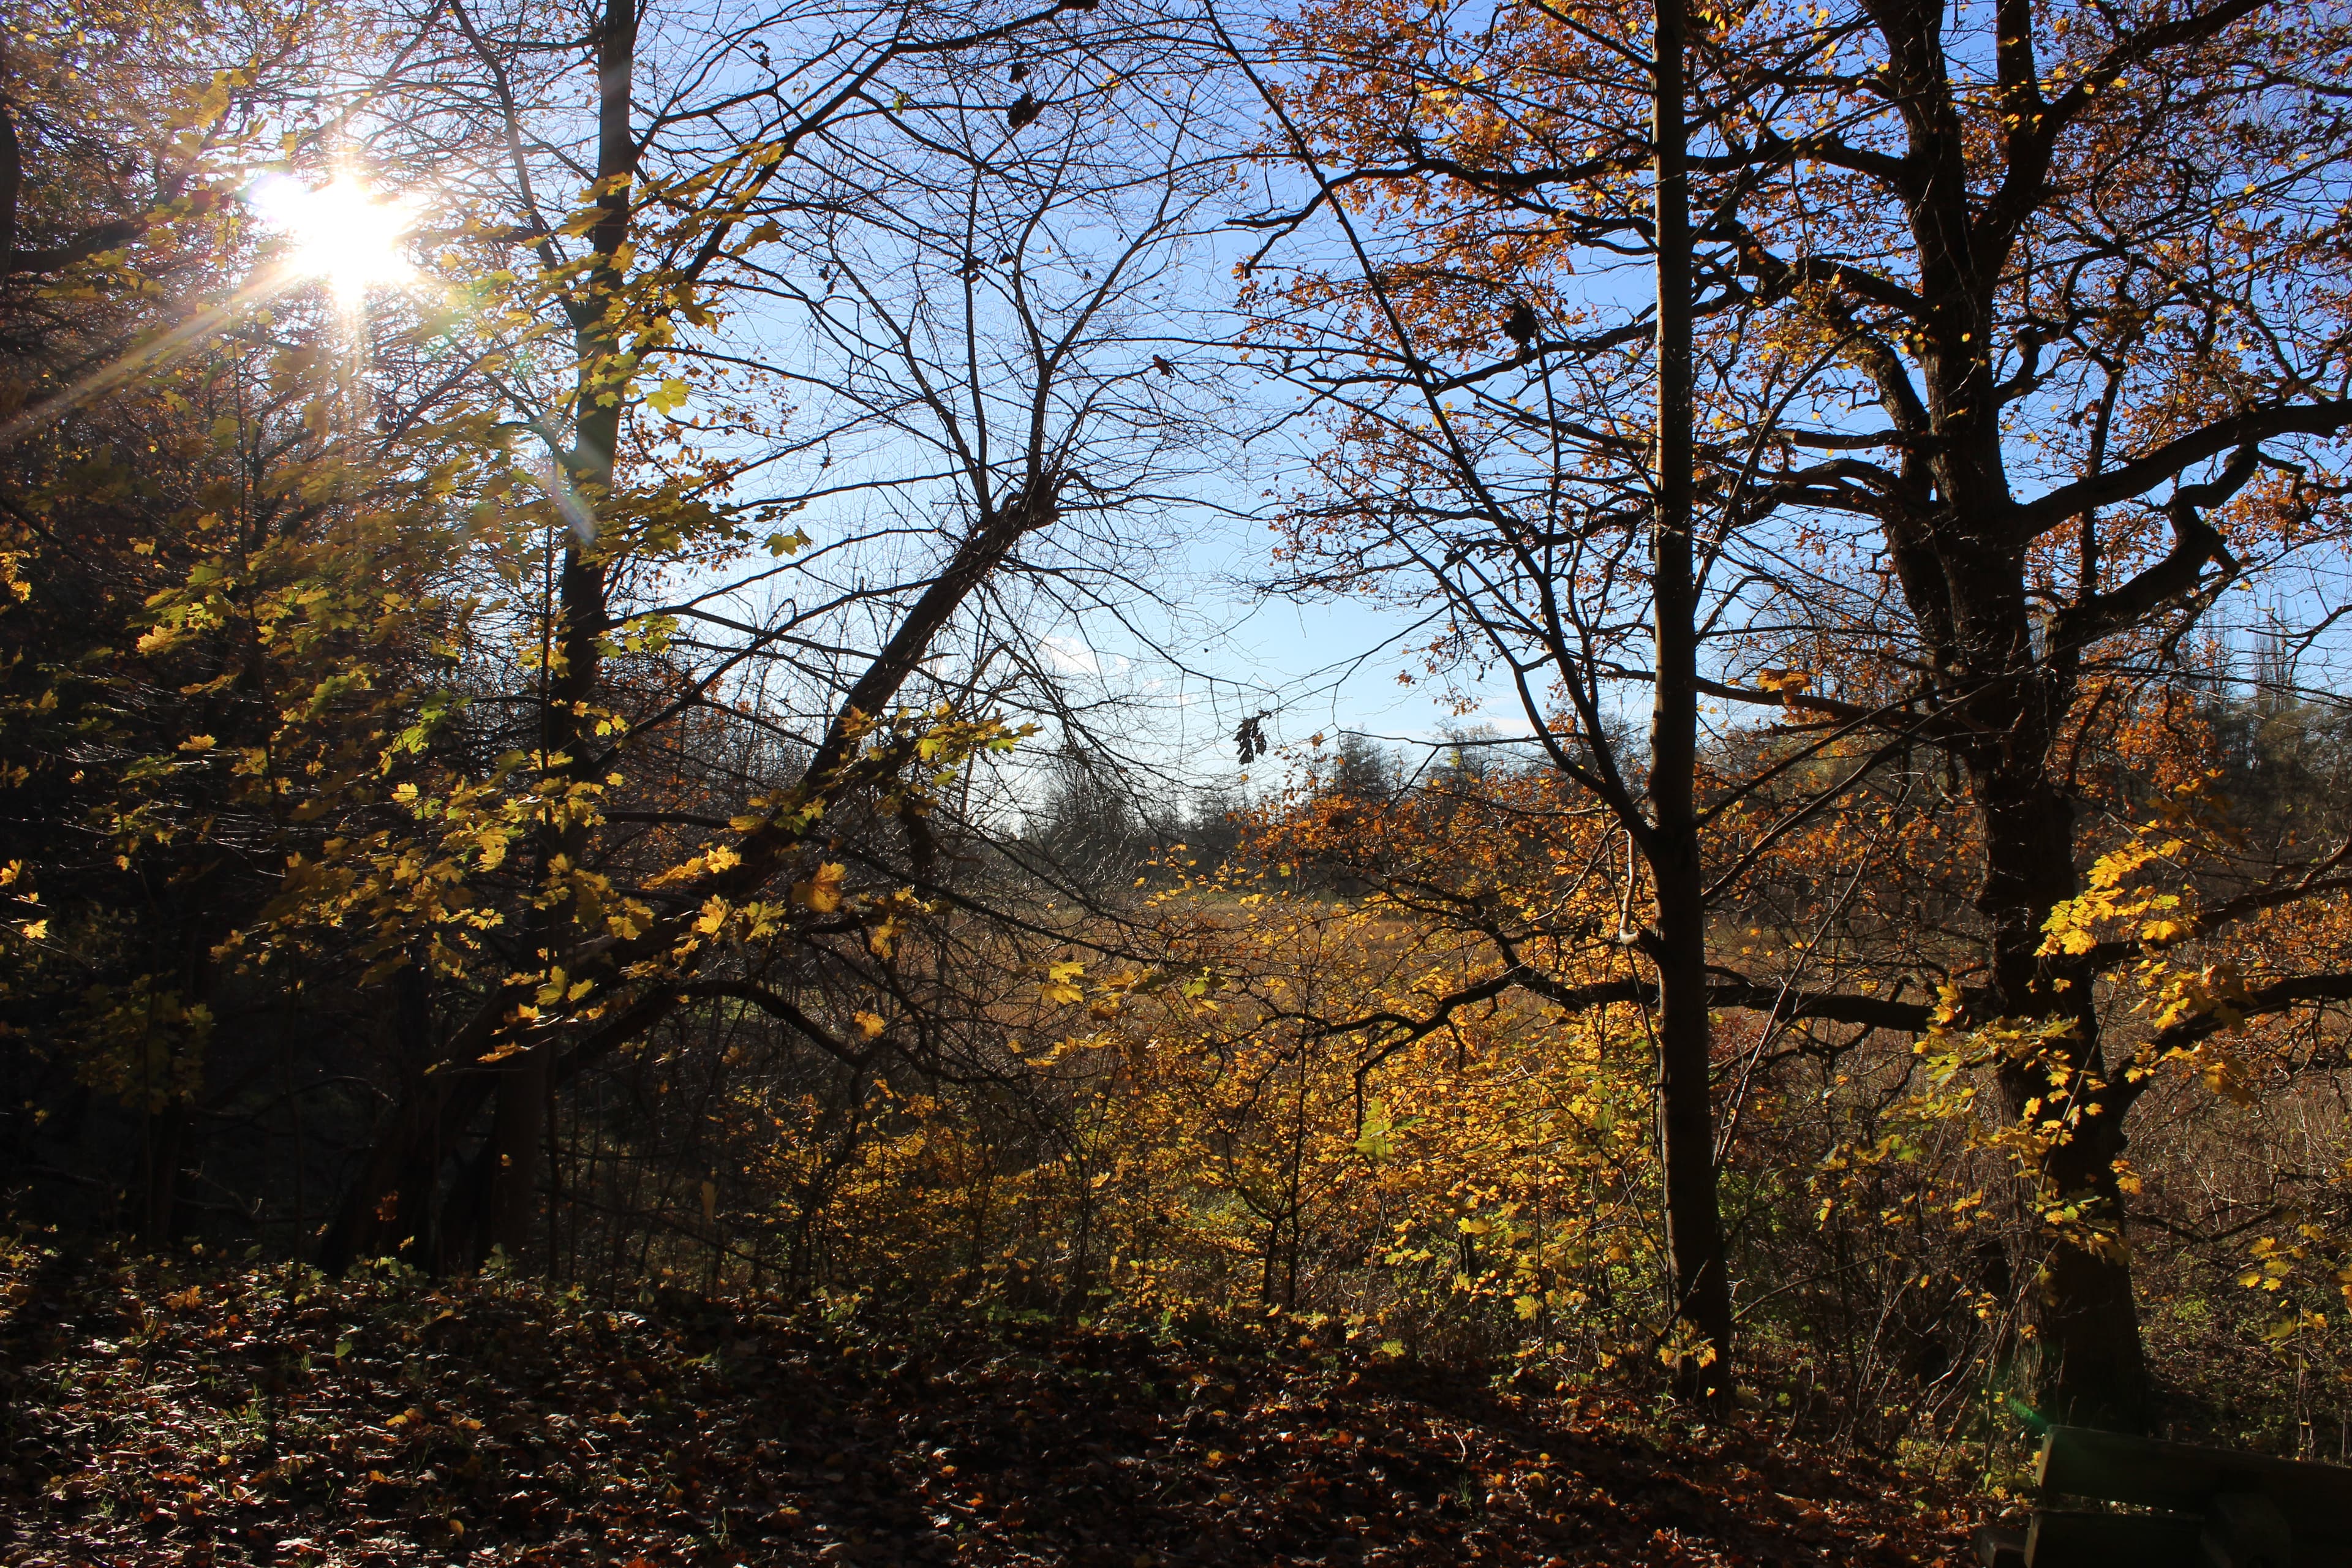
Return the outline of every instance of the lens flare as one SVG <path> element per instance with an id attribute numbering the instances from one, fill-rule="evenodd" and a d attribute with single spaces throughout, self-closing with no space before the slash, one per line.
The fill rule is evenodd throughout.
<path id="1" fill-rule="evenodd" d="M 346 318 L 355 318 L 370 290 L 412 287 L 422 279 L 404 253 L 404 240 L 423 204 L 419 194 L 380 199 L 355 175 L 343 172 L 321 187 L 307 187 L 286 176 L 268 175 L 250 188 L 247 198 L 256 213 L 288 241 L 286 256 L 258 272 L 227 299 L 194 311 L 177 326 L 94 369 L 64 389 L 0 424 L 0 449 L 136 375 L 173 361 L 197 343 L 226 330 L 246 312 L 306 279 L 325 281 Z"/>
<path id="2" fill-rule="evenodd" d="M 312 189 L 283 176 L 267 178 L 253 189 L 254 208 L 291 242 L 283 265 L 290 275 L 324 280 L 339 303 L 348 308 L 359 305 L 373 289 L 406 287 L 417 278 L 401 243 L 416 216 L 419 201 L 415 195 L 394 198 L 379 198 L 356 174 L 339 174 L 326 184 Z"/>

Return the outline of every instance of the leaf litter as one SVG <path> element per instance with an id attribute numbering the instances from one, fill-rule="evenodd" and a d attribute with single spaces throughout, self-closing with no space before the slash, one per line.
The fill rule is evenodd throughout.
<path id="1" fill-rule="evenodd" d="M 1076 1329 L 1066 1324 L 819 1311 L 762 1300 L 712 1300 L 665 1287 L 626 1310 L 510 1279 L 434 1282 L 378 1273 L 331 1281 L 307 1271 L 59 1256 L 25 1247 L 0 1272 L 0 1562 L 11 1568 L 268 1563 L 295 1568 L 404 1568 L 409 1564 L 1043 1564 L 1127 1568 L 1223 1564 L 1958 1564 L 1980 1504 L 1892 1468 L 1807 1447 L 1753 1420 L 1665 1434 L 1622 1397 L 1502 1389 L 1299 1334 L 1295 1340 Z"/>

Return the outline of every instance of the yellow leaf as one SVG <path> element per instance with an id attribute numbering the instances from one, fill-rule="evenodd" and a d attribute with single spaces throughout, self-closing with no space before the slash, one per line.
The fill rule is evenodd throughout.
<path id="1" fill-rule="evenodd" d="M 824 863 L 810 880 L 793 884 L 791 894 L 795 901 L 818 913 L 833 912 L 840 908 L 843 900 L 842 886 L 846 875 L 845 866 L 835 863 Z"/>
<path id="2" fill-rule="evenodd" d="M 862 1037 L 868 1039 L 878 1037 L 886 1027 L 885 1019 L 869 1011 L 858 1010 L 853 1016 Z"/>

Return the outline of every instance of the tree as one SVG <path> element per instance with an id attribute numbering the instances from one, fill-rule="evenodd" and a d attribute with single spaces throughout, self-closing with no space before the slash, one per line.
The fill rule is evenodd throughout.
<path id="1" fill-rule="evenodd" d="M 432 403 L 413 408 L 405 438 L 390 443 L 346 375 L 342 327 L 298 272 L 268 262 L 236 196 L 268 122 L 297 110 L 341 38 L 315 16 L 259 7 L 226 16 L 193 5 L 121 11 L 79 6 L 12 32 L 0 125 L 0 331 L 7 381 L 0 437 L 0 522 L 12 576 L 5 624 L 5 864 L 18 916 L 7 1005 L 22 1124 L 13 1157 L 27 1168 L 79 1144 L 128 1156 L 133 1226 L 154 1245 L 182 1235 L 196 1201 L 181 1177 L 205 1152 L 205 1087 L 270 1081 L 304 1001 L 238 973 L 233 948 L 276 896 L 286 858 L 367 826 L 383 804 L 364 784 L 420 689 L 437 683 L 466 611 L 443 593 L 454 545 L 442 501 L 464 479 L 468 427 Z M 394 359 L 417 347 L 393 331 L 378 346 Z M 119 1183 L 89 1181 L 100 1205 Z"/>
<path id="2" fill-rule="evenodd" d="M 2315 472 L 2352 417 L 2342 396 L 2347 348 L 2341 311 L 2293 300 L 2304 287 L 2341 288 L 2326 255 L 2343 220 L 2310 202 L 2352 151 L 2329 104 L 2343 58 L 2342 18 L 2227 5 L 2038 18 L 2015 6 L 1998 13 L 1990 79 L 1973 81 L 1939 13 L 1915 7 L 1869 9 L 1853 19 L 1897 87 L 1887 108 L 1861 118 L 1858 78 L 1838 98 L 1856 118 L 1787 155 L 1818 160 L 1856 229 L 1829 256 L 1792 232 L 1808 195 L 1735 238 L 1742 275 L 1795 319 L 1847 337 L 1848 389 L 1874 402 L 1889 425 L 1836 450 L 1885 454 L 1791 465 L 1763 499 L 1871 521 L 1884 542 L 1908 624 L 1842 640 L 1844 658 L 1910 658 L 1928 673 L 1892 686 L 1967 772 L 1981 835 L 1982 987 L 1963 1002 L 1972 1018 L 2021 1020 L 2050 1043 L 2050 1057 L 2012 1053 L 1997 1072 L 2009 1115 L 2064 1129 L 2035 1158 L 2044 1204 L 2086 1204 L 2111 1226 L 2098 1237 L 2055 1232 L 2038 1262 L 2044 1402 L 2055 1414 L 2129 1423 L 2144 1418 L 2147 1387 L 2121 1236 L 2123 1125 L 2137 1081 L 2103 1046 L 2099 983 L 2126 948 L 2069 952 L 2050 928 L 2084 889 L 2092 835 L 2070 774 L 2084 738 L 2231 583 L 2337 535 L 2329 488 Z M 2261 879 L 2252 903 L 2326 895 L 2305 866 Z M 2266 363 L 2206 331 L 2225 316 L 2279 339 Z M 2335 975 L 2286 979 L 2261 1006 L 2290 1007 L 2343 989 Z M 2228 922 L 2217 907 L 2199 926 L 2209 936 Z"/>
<path id="3" fill-rule="evenodd" d="M 1081 888 L 1101 889 L 1130 880 L 1146 846 L 1142 818 L 1125 784 L 1113 773 L 1104 760 L 1066 745 L 1052 758 L 1052 773 L 1028 836 L 1056 875 Z"/>
<path id="4" fill-rule="evenodd" d="M 1196 153 L 1181 100 L 1148 121 L 1114 102 L 1154 70 L 1149 29 L 1058 29 L 1076 4 L 995 16 L 897 6 L 807 15 L 806 54 L 777 66 L 782 23 L 748 16 L 648 58 L 645 16 L 609 8 L 582 58 L 537 51 L 528 14 L 492 27 L 461 5 L 446 20 L 471 65 L 425 68 L 394 93 L 409 110 L 376 129 L 376 155 L 395 167 L 458 147 L 503 151 L 468 174 L 487 212 L 455 237 L 492 262 L 519 246 L 534 258 L 489 323 L 482 384 L 554 464 L 531 499 L 520 459 L 507 459 L 506 500 L 548 544 L 545 605 L 512 601 L 541 679 L 501 725 L 507 762 L 423 799 L 415 844 L 373 844 L 356 883 L 332 867 L 312 874 L 313 920 L 341 921 L 369 904 L 386 952 L 425 936 L 460 1005 L 348 1191 L 326 1247 L 338 1265 L 427 1234 L 445 1162 L 488 1100 L 493 1125 L 443 1205 L 438 1249 L 461 1262 L 530 1245 L 549 1092 L 691 1003 L 750 1004 L 845 1060 L 863 1058 L 911 994 L 898 957 L 938 875 L 933 822 L 967 764 L 1013 740 L 983 658 L 956 667 L 957 631 L 1055 549 L 1048 541 L 1137 503 L 1189 428 L 1181 403 L 1149 384 L 1127 312 L 1191 223 Z M 666 737 L 707 710 L 786 742 L 720 790 L 707 810 L 625 797 L 632 772 L 688 753 Z M 419 910 L 382 876 L 408 855 L 447 866 L 452 848 L 520 931 L 473 935 L 453 902 Z M 825 1017 L 735 968 L 737 959 L 871 987 L 870 1004 Z M 567 163 L 565 87 L 592 92 L 600 120 Z M 539 205 L 570 165 L 594 169 L 569 216 Z M 482 751 L 456 713 L 417 744 Z M 639 107 L 643 87 L 676 79 L 708 95 Z M 1050 79 L 1004 107 L 1005 65 Z M 814 546 L 802 514 L 844 525 Z M 905 835 L 902 855 L 878 851 L 887 825 Z"/>
<path id="5" fill-rule="evenodd" d="M 182 1234 L 187 1168 L 202 1164 L 258 1226 L 309 1240 L 320 1185 L 339 1190 L 324 1253 L 456 1268 L 537 1247 L 551 1101 L 681 1015 L 739 1033 L 749 1018 L 843 1066 L 866 1096 L 887 1064 L 988 1048 L 985 1011 L 1006 976 L 959 965 L 997 917 L 965 854 L 1000 805 L 984 766 L 1034 713 L 1058 712 L 1034 607 L 1111 602 L 1198 429 L 1193 377 L 1154 367 L 1155 290 L 1209 182 L 1197 97 L 1165 63 L 1152 16 L 1090 22 L 1080 5 L 995 10 L 895 6 L 663 20 L 635 7 L 438 6 L 413 18 L 158 12 L 152 28 L 89 12 L 10 45 L 11 213 L 9 447 L 11 900 L 10 1068 L 56 1189 L 110 1190 L 121 1161 L 106 1096 L 135 1111 L 150 1239 Z M 321 229 L 328 213 L 365 223 L 378 254 Z M 273 1138 L 205 1141 L 212 1124 L 268 1127 Z"/>
<path id="6" fill-rule="evenodd" d="M 2081 768 L 2172 685 L 2167 661 L 2221 591 L 2341 539 L 2333 468 L 2348 421 L 2340 215 L 2328 193 L 2350 152 L 2334 105 L 2346 57 L 2340 16 L 2238 3 L 1951 14 L 1939 5 L 1869 5 L 1807 15 L 1760 8 L 1705 19 L 1693 41 L 1697 326 L 1709 378 L 1694 469 L 1733 579 L 1702 623 L 1719 634 L 1701 693 L 1860 752 L 1748 843 L 1713 850 L 1713 887 L 1729 902 L 1769 851 L 1920 747 L 1948 755 L 1962 781 L 1977 880 L 1962 952 L 1887 950 L 1889 989 L 1821 1002 L 1816 1015 L 1908 1030 L 1982 1030 L 1983 1062 L 2020 1129 L 2034 1226 L 2026 1248 L 2042 1405 L 2053 1416 L 2129 1425 L 2144 1418 L 2148 1385 L 2133 1310 L 2119 1161 L 2126 1116 L 2151 1066 L 2235 1018 L 2339 998 L 2348 983 L 2334 971 L 2276 974 L 2110 1050 L 2106 1000 L 2147 955 L 2211 940 L 2251 913 L 2337 895 L 2335 849 L 2214 865 L 2221 884 L 2197 918 L 2098 940 L 2066 935 L 2112 837 Z M 1433 322 L 1466 348 L 1469 324 L 1515 291 L 1538 318 L 1572 311 L 1538 292 L 1626 229 L 1593 196 L 1629 164 L 1623 92 L 1601 85 L 1622 24 L 1510 7 L 1475 35 L 1439 18 L 1402 30 L 1343 7 L 1318 16 L 1315 35 L 1359 68 L 1314 84 L 1339 127 L 1326 193 L 1395 190 L 1393 231 L 1429 258 L 1380 270 L 1406 322 Z M 1397 384 L 1478 398 L 1517 358 L 1440 372 L 1390 329 L 1371 372 L 1321 384 L 1327 396 Z M 1533 377 L 1523 396 L 1489 405 L 1491 426 L 1591 447 L 1595 399 L 1564 405 Z M 1486 590 L 1483 555 L 1452 545 L 1420 556 L 1444 568 L 1452 603 Z M 1392 517 L 1393 481 L 1341 487 L 1351 519 Z M 1766 995 L 1769 975 L 1719 972 L 1717 1000 Z M 1546 608 L 1500 622 L 1536 646 Z M 1945 990 L 1942 1012 L 1899 998 Z M 1607 304 L 1585 270 L 1583 310 Z M 1785 784 L 1787 755 L 1757 759 Z"/>
<path id="7" fill-rule="evenodd" d="M 1586 930 L 1569 968 L 1614 975 L 1576 985 L 1524 962 L 1521 938 L 1470 916 L 1498 940 L 1506 979 L 1579 1008 L 1640 1000 L 1657 1055 L 1674 1363 L 1685 1389 L 1714 1398 L 1727 1392 L 1733 1305 L 1717 1201 L 1708 1008 L 1727 999 L 1708 971 L 1709 878 L 1704 828 L 1738 793 L 1703 811 L 1699 793 L 1700 658 L 1709 627 L 1707 576 L 1728 542 L 1721 512 L 1701 529 L 1693 444 L 1697 405 L 1692 319 L 1700 286 L 1693 252 L 1683 10 L 1664 4 L 1649 16 L 1649 55 L 1536 14 L 1507 12 L 1469 50 L 1498 63 L 1523 26 L 1543 35 L 1542 88 L 1527 95 L 1524 70 L 1495 71 L 1496 100 L 1475 104 L 1488 66 L 1454 59 L 1445 19 L 1403 26 L 1341 5 L 1317 11 L 1290 29 L 1312 121 L 1270 82 L 1264 94 L 1311 190 L 1302 205 L 1256 220 L 1275 235 L 1251 266 L 1323 215 L 1341 231 L 1339 260 L 1294 256 L 1298 277 L 1256 292 L 1277 363 L 1333 414 L 1335 442 L 1318 492 L 1298 496 L 1288 518 L 1291 592 L 1377 585 L 1439 613 L 1434 667 L 1507 670 L 1535 747 L 1605 812 L 1628 846 L 1621 893 L 1648 904 L 1648 920 Z M 1565 300 L 1558 272 L 1633 258 L 1647 268 L 1647 309 Z M 1651 718 L 1643 745 L 1629 745 L 1617 707 L 1628 684 L 1646 687 Z M 1541 174 L 1494 168 L 1498 142 L 1514 151 L 1549 134 Z M 1545 93 L 1571 109 L 1528 127 L 1510 124 L 1511 104 Z M 1632 952 L 1649 966 L 1640 980 L 1620 972 Z M 1422 95 L 1433 91 L 1437 125 L 1423 125 Z M 1617 37 L 1633 33 L 1630 12 L 1612 18 Z M 1582 841 L 1574 853 L 1619 874 Z"/>

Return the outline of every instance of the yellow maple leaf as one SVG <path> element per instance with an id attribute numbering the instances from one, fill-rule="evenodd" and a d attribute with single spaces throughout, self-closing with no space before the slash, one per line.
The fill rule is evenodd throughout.
<path id="1" fill-rule="evenodd" d="M 833 912 L 840 908 L 843 900 L 842 886 L 846 875 L 845 866 L 836 863 L 824 863 L 810 880 L 793 884 L 791 894 L 795 901 L 818 913 Z"/>
<path id="2" fill-rule="evenodd" d="M 1047 980 L 1041 987 L 1041 995 L 1048 1004 L 1062 1004 L 1074 1003 L 1082 999 L 1083 993 L 1074 982 L 1084 975 L 1084 965 L 1082 962 L 1066 961 L 1049 964 Z"/>

